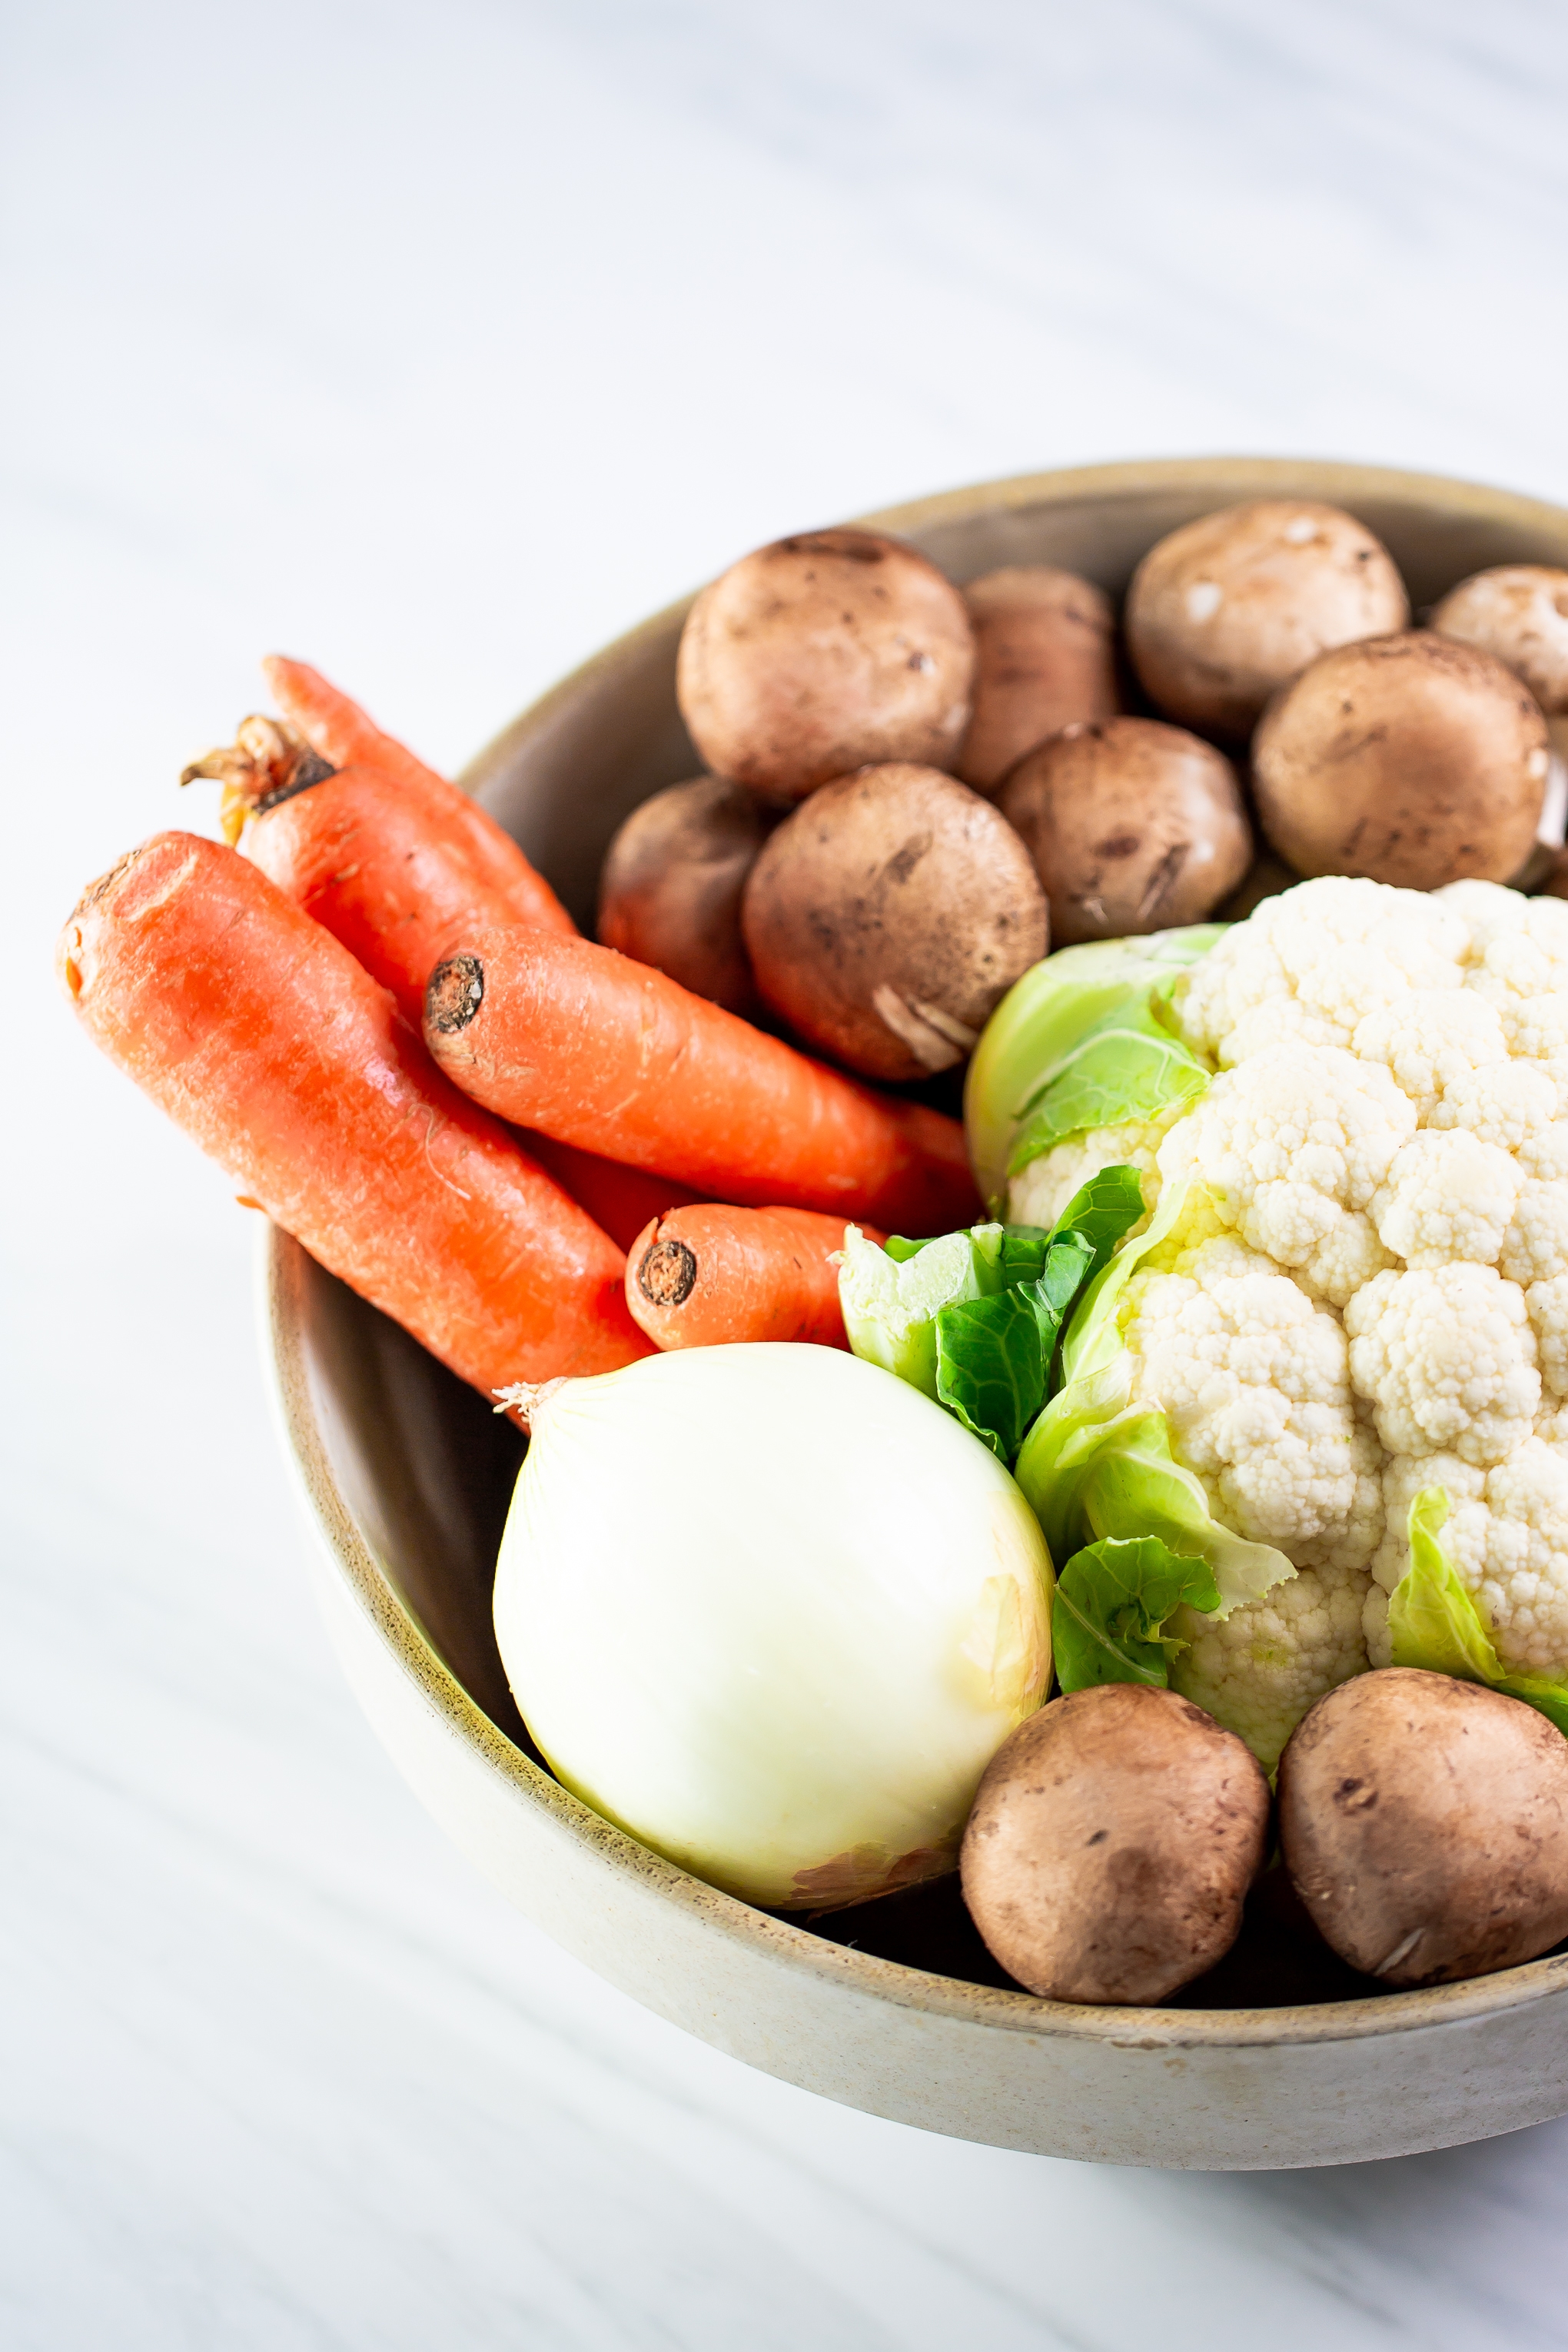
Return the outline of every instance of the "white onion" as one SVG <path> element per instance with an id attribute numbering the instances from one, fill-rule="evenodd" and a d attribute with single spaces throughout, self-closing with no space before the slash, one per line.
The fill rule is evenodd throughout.
<path id="1" fill-rule="evenodd" d="M 1007 1732 L 1039 1704 L 1048 1678 L 1050 1564 L 1037 1521 L 996 1458 L 937 1405 L 888 1372 L 837 1349 L 790 1343 L 674 1350 L 606 1375 L 568 1381 L 539 1402 L 499 1559 L 494 1614 L 502 1660 L 529 1729 L 562 1781 L 597 1811 L 704 1879 L 756 1904 L 786 1908 L 834 1908 L 951 1869 L 980 1775 Z"/>

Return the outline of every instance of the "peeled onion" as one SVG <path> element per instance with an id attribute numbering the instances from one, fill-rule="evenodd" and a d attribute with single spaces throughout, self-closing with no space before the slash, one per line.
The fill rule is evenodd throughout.
<path id="1" fill-rule="evenodd" d="M 567 1381 L 531 1406 L 531 1434 L 497 1564 L 495 1620 L 501 1657 L 529 1730 L 563 1784 L 631 1834 L 716 1886 L 769 1908 L 834 1909 L 951 1870 L 979 1778 L 1008 1731 L 1039 1705 L 1048 1681 L 1050 1563 L 1036 1518 L 997 1459 L 935 1403 L 880 1369 L 834 1349 L 769 1343 L 683 1350 L 643 1360 L 610 1375 Z"/>

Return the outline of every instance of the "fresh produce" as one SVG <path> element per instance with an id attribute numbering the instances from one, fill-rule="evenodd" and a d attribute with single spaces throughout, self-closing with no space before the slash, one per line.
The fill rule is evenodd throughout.
<path id="1" fill-rule="evenodd" d="M 1173 1117 L 1208 1088 L 1213 1063 L 1180 1039 L 1168 1006 L 1182 973 L 1225 934 L 1221 925 L 1198 925 L 1127 940 L 1085 943 L 1058 952 L 1026 973 L 996 1008 L 970 1065 L 965 1086 L 965 1122 L 977 1185 L 989 1208 L 1022 1223 L 1052 1223 L 1089 1175 L 1117 1161 L 1152 1171 L 1154 1148 Z"/>
<path id="2" fill-rule="evenodd" d="M 1239 887 L 1215 909 L 1215 919 L 1227 923 L 1247 919 L 1266 898 L 1279 895 L 1294 885 L 1298 877 L 1270 851 L 1266 848 L 1258 856 Z"/>
<path id="3" fill-rule="evenodd" d="M 1352 874 L 1416 890 L 1431 890 L 1467 877 L 1505 883 L 1522 867 L 1536 839 L 1549 764 L 1548 735 L 1539 706 L 1515 676 L 1489 654 L 1424 630 L 1341 647 L 1313 661 L 1269 704 L 1253 740 L 1253 782 L 1259 820 L 1273 846 L 1300 873 L 1309 876 Z"/>
<path id="4" fill-rule="evenodd" d="M 89 891 L 61 941 L 61 977 L 89 1033 L 310 1248 L 533 1430 L 496 1586 L 501 1653 L 532 1733 L 568 1786 L 662 1852 L 746 1899 L 816 1912 L 916 1887 L 957 1860 L 974 1921 L 1016 1981 L 1074 2001 L 1163 2000 L 1225 1957 L 1262 1859 L 1277 1761 L 1285 1862 L 1269 1875 L 1321 1967 L 1415 1985 L 1509 1966 L 1568 1934 L 1568 906 L 1560 841 L 1568 790 L 1541 709 L 1568 702 L 1568 574 L 1511 565 L 1459 583 L 1419 632 L 1377 540 L 1339 509 L 1285 499 L 1202 517 L 1149 551 L 1128 598 L 1128 648 L 1165 717 L 1247 746 L 1270 855 L 1255 862 L 1237 774 L 1210 741 L 1117 708 L 1118 647 L 1101 592 L 1047 567 L 1010 567 L 958 592 L 916 551 L 866 531 L 826 531 L 757 551 L 698 598 L 679 653 L 681 706 L 713 773 L 658 793 L 621 827 L 605 864 L 595 945 L 494 823 L 303 664 L 269 666 L 283 709 L 189 772 L 218 777 L 230 849 L 161 835 Z M 969 1060 L 963 1134 L 930 1108 L 858 1085 L 736 1015 L 752 1003 L 862 1076 L 909 1086 Z M 1264 1888 L 1241 1947 L 1199 1998 L 1253 1999 Z"/>
<path id="5" fill-rule="evenodd" d="M 625 1308 L 622 1253 L 501 1129 L 437 1075 L 389 998 L 341 944 L 233 849 L 197 835 L 166 832 L 132 852 L 89 889 L 61 933 L 57 965 L 68 999 L 96 1043 L 327 1268 L 405 1326 L 458 1375 L 487 1392 L 506 1381 L 603 1371 L 631 1361 L 648 1347 Z"/>
<path id="6" fill-rule="evenodd" d="M 575 935 L 575 926 L 507 835 L 472 801 L 376 731 L 355 708 L 303 666 L 273 660 L 269 670 L 288 687 L 290 706 L 331 720 L 316 730 L 363 762 L 334 771 L 289 726 L 257 717 L 243 721 L 236 745 L 209 754 L 184 772 L 182 782 L 206 776 L 224 782 L 226 829 L 249 858 L 351 951 L 418 1028 L 428 975 L 456 935 L 490 921 L 535 923 Z M 653 1215 L 698 1197 L 667 1178 L 653 1178 L 547 1138 L 529 1135 L 526 1148 L 623 1250 Z M 397 760 L 386 769 L 372 765 L 388 744 Z"/>
<path id="7" fill-rule="evenodd" d="M 1469 644 L 1494 656 L 1521 679 L 1546 715 L 1568 713 L 1568 571 L 1536 565 L 1511 565 L 1488 569 L 1467 579 L 1449 591 L 1431 613 L 1429 626 L 1439 635 Z"/>
<path id="8" fill-rule="evenodd" d="M 1377 1643 L 1394 1667 L 1414 1666 L 1482 1684 L 1533 1706 L 1568 1736 L 1568 1682 L 1529 1673 L 1510 1672 L 1501 1663 L 1473 1591 L 1467 1585 L 1446 1549 L 1442 1537 L 1454 1513 L 1447 1488 L 1433 1485 L 1417 1491 L 1405 1516 L 1410 1562 L 1387 1599 L 1386 1622 Z M 1382 1620 L 1382 1601 L 1372 1604 L 1374 1619 Z M 1400 1483 L 1405 1488 L 1414 1482 L 1409 1473 Z"/>
<path id="9" fill-rule="evenodd" d="M 789 1341 L 843 1348 L 847 1346 L 838 1293 L 837 1256 L 853 1229 L 838 1219 L 796 1209 L 730 1207 L 710 1204 L 680 1209 L 653 1219 L 630 1247 L 626 1277 L 626 1300 L 634 1319 L 660 1349 L 742 1342 Z"/>
<path id="10" fill-rule="evenodd" d="M 1059 945 L 1143 933 L 1203 920 L 1239 885 L 1253 862 L 1252 838 L 1234 767 L 1219 751 L 1187 731 L 1140 717 L 1113 717 L 1099 722 L 1070 725 L 1021 759 L 998 795 L 1001 811 L 1025 843 L 1047 897 L 1051 939 Z"/>
<path id="11" fill-rule="evenodd" d="M 883 1224 L 951 1225 L 973 1202 L 962 1131 L 955 1122 L 922 1106 L 877 1097 L 656 972 L 587 941 L 513 928 L 479 930 L 430 976 L 424 1032 L 434 1058 L 460 1087 L 501 1117 L 608 1157 L 674 1177 L 721 1199 L 872 1217 Z"/>
<path id="12" fill-rule="evenodd" d="M 485 882 L 513 905 L 512 919 L 531 921 L 573 934 L 577 929 L 550 887 L 522 856 L 515 843 L 479 803 L 375 725 L 358 706 L 306 664 L 272 656 L 261 665 L 287 720 L 316 754 L 336 769 L 368 768 L 409 792 L 428 814 L 448 856 L 459 855 L 480 886 Z"/>
<path id="13" fill-rule="evenodd" d="M 997 1751 L 983 1777 L 961 1850 L 963 1895 L 988 1946 L 1022 1985 L 1048 1999 L 1088 2003 L 1157 2003 L 1215 1965 L 1237 1937 L 1247 1890 L 1264 1864 L 1270 1805 L 1268 1781 L 1246 1747 L 1203 1711 L 1170 1692 L 1122 1682 L 1059 1697 L 1024 1721 Z"/>
<path id="14" fill-rule="evenodd" d="M 1394 1669 L 1363 1675 L 1322 1697 L 1297 1728 L 1281 1759 L 1279 1773 L 1279 1836 L 1290 1878 L 1322 1937 L 1352 1966 L 1394 1988 L 1430 1985 L 1486 1974 L 1534 1958 L 1568 1935 L 1568 1741 L 1538 1713 L 1511 1698 L 1442 1674 Z"/>
<path id="15" fill-rule="evenodd" d="M 770 814 L 746 787 L 715 777 L 704 776 L 658 792 L 626 818 L 611 843 L 600 877 L 597 932 L 601 943 L 667 974 L 693 992 L 744 1015 L 756 1011 L 756 992 L 740 929 L 741 892 L 769 830 Z"/>
<path id="16" fill-rule="evenodd" d="M 703 1196 L 674 1180 L 605 1159 L 534 1131 L 525 1131 L 525 1148 L 623 1251 L 628 1251 L 652 1218 L 698 1203 Z"/>
<path id="17" fill-rule="evenodd" d="M 1386 551 L 1364 525 L 1337 508 L 1311 500 L 1264 499 L 1234 506 L 1196 519 L 1163 538 L 1141 561 L 1129 589 L 1125 622 L 1129 651 L 1140 680 L 1165 717 L 1232 738 L 1247 735 L 1274 690 L 1329 648 L 1408 628 L 1409 604 L 1402 581 Z"/>
<path id="18" fill-rule="evenodd" d="M 546 885 L 499 826 L 459 789 L 416 770 L 398 777 L 364 763 L 328 771 L 290 730 L 251 718 L 234 746 L 210 754 L 185 771 L 184 779 L 220 778 L 244 821 L 241 853 L 344 945 L 418 1026 L 428 974 L 456 938 L 488 922 L 526 922 L 573 934 L 576 929 Z M 300 781 L 301 757 L 310 769 Z"/>
<path id="19" fill-rule="evenodd" d="M 1156 1536 L 1103 1539 L 1077 1551 L 1060 1571 L 1053 1605 L 1054 1654 L 1058 1677 L 1064 1693 L 1117 1682 L 1168 1688 L 1170 1663 L 1184 1644 L 1163 1633 L 1167 1621 L 1184 1605 L 1208 1614 L 1221 1606 L 1221 1595 L 1213 1571 L 1205 1559 L 1174 1551 Z"/>
<path id="20" fill-rule="evenodd" d="M 973 713 L 955 770 L 964 782 L 991 797 L 1022 755 L 1069 723 L 1107 719 L 1121 708 L 1116 668 L 1114 622 L 1110 603 L 1100 588 L 1077 574 L 1043 564 L 1004 567 L 970 582 L 963 591 L 977 647 Z"/>
<path id="21" fill-rule="evenodd" d="M 1429 1606 L 1411 1633 L 1412 1505 L 1430 1487 L 1452 1502 L 1445 1539 L 1460 1583 L 1481 1601 L 1492 1675 L 1568 1717 L 1568 1120 L 1559 1119 L 1560 1085 L 1568 1076 L 1568 909 L 1471 880 L 1433 897 L 1334 877 L 1299 886 L 1228 930 L 1066 950 L 1012 992 L 971 1066 L 969 1114 L 976 1171 L 994 1196 L 1010 1167 L 1009 1215 L 1042 1223 L 1048 1205 L 1109 1162 L 1135 1170 L 1152 1218 L 1129 1235 L 1071 1314 L 1044 1405 L 1020 1444 L 1016 1467 L 1072 1597 L 1076 1553 L 1150 1536 L 1212 1572 L 1215 1601 L 1182 1595 L 1139 1635 L 1168 1644 L 1170 1684 L 1239 1732 L 1270 1766 L 1296 1721 L 1325 1689 L 1389 1660 L 1448 1665 L 1463 1628 L 1438 1656 Z"/>
<path id="22" fill-rule="evenodd" d="M 494 1616 L 501 1657 L 530 1731 L 564 1785 L 647 1844 L 744 1900 L 790 1910 L 828 1910 L 951 1870 L 977 1783 L 998 1746 L 1047 1688 L 1049 1563 L 1037 1524 L 1002 1465 L 934 1405 L 900 1382 L 835 1349 L 765 1344 L 680 1349 L 613 1375 L 518 1398 L 532 1431 L 498 1563 Z"/>
<path id="23" fill-rule="evenodd" d="M 895 761 L 950 766 L 969 722 L 975 646 L 963 598 L 926 558 L 898 540 L 842 527 L 780 541 L 742 559 L 700 593 L 691 608 L 679 645 L 676 687 L 681 712 L 705 766 L 771 797 L 794 801 L 860 765 Z"/>
<path id="24" fill-rule="evenodd" d="M 856 1354 L 893 1372 L 938 1401 L 1003 1459 L 1011 1462 L 1051 1388 L 1059 1337 L 1073 1306 L 1143 1211 L 1136 1170 L 1106 1169 L 1070 1202 L 1052 1229 L 990 1223 L 922 1243 L 894 1236 L 884 1246 L 852 1225 L 846 1234 L 839 1284 L 845 1330 Z"/>
<path id="25" fill-rule="evenodd" d="M 1026 848 L 993 806 L 953 779 L 925 766 L 869 766 L 821 788 L 776 829 L 760 852 L 745 884 L 741 917 L 745 944 L 763 999 L 804 1039 L 865 1076 L 910 1082 L 954 1066 L 965 1058 L 999 997 L 1046 952 L 1047 904 Z"/>
<path id="26" fill-rule="evenodd" d="M 1212 1224 L 1185 1187 L 1172 1187 L 1146 1232 L 1118 1253 L 1075 1314 L 1062 1346 L 1060 1385 L 1026 1437 L 1016 1463 L 1019 1484 L 1039 1516 L 1054 1557 L 1067 1561 L 1106 1542 L 1152 1538 L 1205 1571 L 1190 1591 L 1173 1591 L 1167 1620 L 1145 1614 L 1139 1639 L 1170 1638 L 1168 1681 L 1242 1737 L 1270 1769 L 1294 1723 L 1321 1691 L 1364 1661 L 1360 1611 L 1366 1580 L 1343 1574 L 1341 1560 L 1370 1531 L 1342 1524 L 1358 1499 L 1354 1474 L 1361 1467 L 1340 1329 L 1283 1274 L 1247 1265 L 1234 1243 L 1212 1242 L 1205 1260 L 1184 1238 Z M 1086 1574 L 1081 1616 L 1092 1626 L 1103 1603 Z M 1288 1534 L 1311 1568 L 1299 1571 L 1280 1540 Z M 1089 1678 L 1102 1678 L 1104 1657 L 1093 1657 Z"/>

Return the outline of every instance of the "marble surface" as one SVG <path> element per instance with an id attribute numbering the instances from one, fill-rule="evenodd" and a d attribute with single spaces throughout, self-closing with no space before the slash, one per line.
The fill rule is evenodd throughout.
<path id="1" fill-rule="evenodd" d="M 53 1 L 5 25 L 4 608 L 8 1024 L 0 1764 L 0 2336 L 10 2352 L 432 2347 L 1428 2347 L 1482 2352 L 1568 2343 L 1557 2276 L 1568 2209 L 1568 2122 L 1474 2148 L 1340 2173 L 1173 2177 L 1079 2168 L 947 2142 L 827 2106 L 689 2042 L 591 1979 L 501 1906 L 426 1822 L 363 1726 L 310 1612 L 299 1525 L 267 1419 L 251 1327 L 252 1223 L 214 1173 L 78 1037 L 46 974 L 51 936 L 85 880 L 153 827 L 214 817 L 174 776 L 258 698 L 256 656 L 277 646 L 319 661 L 433 758 L 453 764 L 592 646 L 775 530 L 984 476 L 1118 455 L 1240 449 L 1383 457 L 1565 496 L 1568 18 L 1552 0 L 1328 0 L 1294 11 L 1251 0 L 799 0 L 787 11 L 727 0 Z"/>

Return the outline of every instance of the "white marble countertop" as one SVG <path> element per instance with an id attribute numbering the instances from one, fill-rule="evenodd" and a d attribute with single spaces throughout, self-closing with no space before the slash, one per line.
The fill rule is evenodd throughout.
<path id="1" fill-rule="evenodd" d="M 948 2142 L 841 2110 L 741 2068 L 632 2007 L 509 1912 L 426 1822 L 360 1718 L 311 1613 L 299 1525 L 267 1416 L 250 1325 L 251 1223 L 215 1173 L 78 1037 L 46 974 L 52 935 L 85 880 L 154 826 L 213 820 L 173 778 L 259 697 L 256 656 L 279 646 L 319 662 L 430 756 L 452 765 L 595 643 L 774 532 L 964 480 L 1102 457 L 1243 449 L 1381 457 L 1567 497 L 1568 18 L 1553 0 L 1328 0 L 1294 11 L 1259 0 L 59 0 L 10 16 L 5 71 L 5 770 L 16 1024 L 7 1033 L 4 1629 L 0 1653 L 0 2338 L 10 2352 L 712 2347 L 1188 2347 L 1509 2349 L 1568 2343 L 1559 2277 L 1568 2205 L 1568 2122 L 1469 2149 L 1336 2173 L 1177 2177 L 1081 2168 Z"/>

